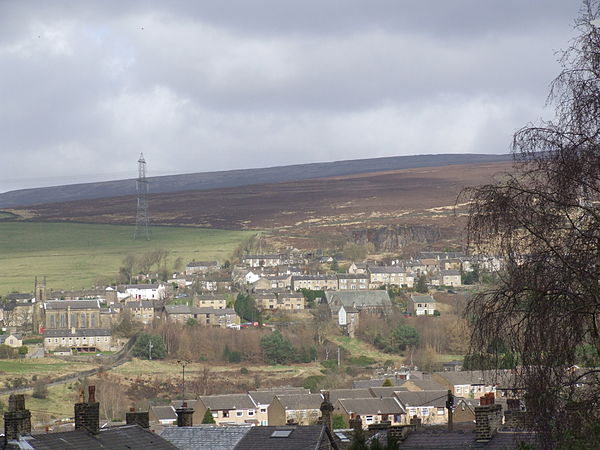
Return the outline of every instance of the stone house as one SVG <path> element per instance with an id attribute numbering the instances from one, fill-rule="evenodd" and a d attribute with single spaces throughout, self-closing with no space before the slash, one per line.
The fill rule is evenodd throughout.
<path id="1" fill-rule="evenodd" d="M 326 301 L 332 311 L 339 311 L 339 307 L 341 306 L 354 308 L 360 312 L 364 311 L 372 313 L 384 314 L 390 311 L 392 306 L 391 300 L 386 290 L 351 290 L 349 291 L 326 291 L 325 294 Z"/>
<path id="2" fill-rule="evenodd" d="M 31 330 L 34 320 L 34 314 L 39 306 L 40 304 L 33 301 L 20 298 L 12 298 L 5 302 L 0 310 L 0 320 L 5 328 L 13 330 Z"/>
<path id="3" fill-rule="evenodd" d="M 254 298 L 257 308 L 263 310 L 273 310 L 278 309 L 277 296 L 273 293 L 257 293 L 252 296 Z"/>
<path id="4" fill-rule="evenodd" d="M 301 289 L 318 290 L 337 290 L 338 286 L 338 281 L 336 275 L 301 275 L 301 276 L 292 276 L 292 290 L 297 291 Z"/>
<path id="5" fill-rule="evenodd" d="M 409 314 L 417 316 L 426 315 L 434 315 L 437 306 L 435 299 L 430 295 L 411 295 L 408 304 L 408 310 Z"/>
<path id="6" fill-rule="evenodd" d="M 151 301 L 137 300 L 139 301 L 127 302 L 123 308 L 123 312 L 130 314 L 131 319 L 135 321 L 140 322 L 144 324 L 148 324 L 152 323 L 155 314 L 154 311 L 154 306 Z"/>
<path id="7" fill-rule="evenodd" d="M 363 429 L 367 429 L 369 425 L 377 424 L 386 421 L 390 421 L 392 425 L 399 425 L 405 423 L 405 411 L 397 398 L 391 397 L 386 397 L 382 398 L 343 399 L 337 401 L 341 415 L 347 423 L 358 415 L 362 418 Z"/>
<path id="8" fill-rule="evenodd" d="M 284 425 L 291 423 L 302 425 L 315 425 L 321 416 L 320 407 L 324 397 L 320 394 L 285 394 L 283 395 L 276 395 L 268 408 L 268 421 L 269 425 Z"/>
<path id="9" fill-rule="evenodd" d="M 322 395 L 326 392 L 330 393 L 329 394 L 329 400 L 334 407 L 333 414 L 341 414 L 340 403 L 339 405 L 338 400 L 343 399 L 357 399 L 374 398 L 369 389 L 363 388 L 353 389 L 349 388 L 347 389 L 341 389 L 321 390 Z"/>
<path id="10" fill-rule="evenodd" d="M 250 267 L 271 267 L 280 265 L 286 263 L 286 258 L 279 254 L 254 254 L 252 255 L 243 255 L 241 259 L 242 264 L 244 264 Z"/>
<path id="11" fill-rule="evenodd" d="M 220 425 L 246 424 L 250 423 L 255 425 L 259 423 L 257 419 L 257 406 L 248 394 L 226 394 L 222 395 L 200 396 L 194 407 L 194 422 L 200 424 L 207 409 L 211 409 L 210 410 L 216 423 Z"/>
<path id="12" fill-rule="evenodd" d="M 22 339 L 22 335 L 19 333 L 10 333 L 6 334 L 0 335 L 0 345 L 6 345 L 13 348 L 17 348 L 22 346 L 23 344 Z"/>
<path id="13" fill-rule="evenodd" d="M 406 425 L 410 420 L 416 416 L 421 420 L 423 424 L 443 424 L 448 422 L 447 409 L 446 410 L 447 390 L 439 390 L 437 391 L 399 391 L 395 393 L 398 400 L 406 412 Z"/>
<path id="14" fill-rule="evenodd" d="M 477 399 L 489 393 L 496 395 L 496 384 L 492 381 L 497 374 L 492 373 L 489 371 L 446 371 L 444 372 L 436 372 L 432 374 L 432 380 L 440 384 L 446 389 L 451 390 L 456 397 L 473 398 Z"/>
<path id="15" fill-rule="evenodd" d="M 367 274 L 368 268 L 368 264 L 363 262 L 359 262 L 359 263 L 354 262 L 349 266 L 348 270 L 348 274 Z"/>
<path id="16" fill-rule="evenodd" d="M 368 271 L 370 288 L 376 288 L 380 286 L 387 285 L 405 286 L 411 288 L 414 286 L 414 281 L 415 277 L 412 273 L 408 273 L 404 267 L 397 265 L 393 266 L 369 266 Z"/>
<path id="17" fill-rule="evenodd" d="M 205 294 L 194 297 L 193 303 L 195 307 L 202 308 L 225 309 L 227 306 L 227 301 L 224 295 L 214 294 Z"/>
<path id="18" fill-rule="evenodd" d="M 310 390 L 303 388 L 284 388 L 280 389 L 275 388 L 271 389 L 267 389 L 251 391 L 247 392 L 255 404 L 257 409 L 256 416 L 259 425 L 264 426 L 269 425 L 268 420 L 268 409 L 273 400 L 276 395 L 297 394 L 310 394 Z"/>
<path id="19" fill-rule="evenodd" d="M 291 311 L 301 310 L 305 309 L 305 299 L 303 294 L 295 292 L 284 292 L 278 294 L 278 305 L 279 309 Z"/>
<path id="20" fill-rule="evenodd" d="M 337 274 L 338 282 L 338 290 L 364 290 L 369 289 L 369 276 L 366 274 Z"/>
<path id="21" fill-rule="evenodd" d="M 186 266 L 185 275 L 192 275 L 202 273 L 206 273 L 221 269 L 217 261 L 190 261 Z"/>
<path id="22" fill-rule="evenodd" d="M 338 307 L 334 306 L 331 308 L 334 318 L 337 318 L 338 325 L 342 328 L 347 336 L 354 337 L 355 333 L 358 328 L 359 322 L 359 311 L 352 306 L 344 306 L 343 304 Z"/>
<path id="23" fill-rule="evenodd" d="M 166 305 L 164 308 L 164 314 L 167 320 L 184 324 L 191 319 L 196 320 L 200 325 L 224 328 L 232 326 L 239 325 L 240 321 L 234 309 L 230 308 L 219 309 L 211 308 L 203 308 L 191 307 L 187 305 Z"/>
<path id="24" fill-rule="evenodd" d="M 110 329 L 46 329 L 43 334 L 44 340 L 44 351 L 49 352 L 59 349 L 70 349 L 71 351 L 86 352 L 109 351 L 114 350 L 112 343 L 112 335 Z"/>
<path id="25" fill-rule="evenodd" d="M 95 329 L 101 327 L 100 314 L 100 301 L 97 299 L 93 300 L 53 300 L 47 301 L 44 305 L 45 325 L 45 329 L 81 329 L 88 328 Z"/>

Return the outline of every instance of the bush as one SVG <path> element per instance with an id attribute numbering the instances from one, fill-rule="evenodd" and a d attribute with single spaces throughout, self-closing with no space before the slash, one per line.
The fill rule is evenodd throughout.
<path id="1" fill-rule="evenodd" d="M 20 356 L 24 356 L 28 354 L 28 347 L 24 345 L 20 347 L 19 346 L 18 353 Z"/>
<path id="2" fill-rule="evenodd" d="M 240 370 L 240 374 L 245 375 L 249 374 L 249 370 L 245 367 L 242 367 Z"/>
<path id="3" fill-rule="evenodd" d="M 338 369 L 337 368 L 337 360 L 324 360 L 326 361 L 321 361 L 320 364 L 327 369 L 332 370 Z"/>
<path id="4" fill-rule="evenodd" d="M 357 366 L 365 367 L 373 364 L 377 361 L 375 359 L 368 357 L 364 355 L 362 355 L 358 357 L 351 358 L 348 360 L 349 364 Z"/>
<path id="5" fill-rule="evenodd" d="M 150 353 L 152 359 L 163 359 L 166 355 L 166 348 L 162 337 L 158 335 L 152 335 L 144 333 L 138 337 L 137 341 L 133 349 L 133 355 L 142 359 L 150 359 Z"/>
<path id="6" fill-rule="evenodd" d="M 391 387 L 393 386 L 393 382 L 388 378 L 386 378 L 383 383 L 382 386 L 385 387 Z"/>

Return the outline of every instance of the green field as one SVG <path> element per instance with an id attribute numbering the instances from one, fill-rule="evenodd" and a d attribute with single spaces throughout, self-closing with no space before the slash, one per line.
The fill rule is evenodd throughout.
<path id="1" fill-rule="evenodd" d="M 216 259 L 223 262 L 230 257 L 234 249 L 254 232 L 189 228 L 151 227 L 152 237 L 150 241 L 132 239 L 133 226 L 60 223 L 0 222 L 0 295 L 13 291 L 29 292 L 33 290 L 34 277 L 46 276 L 48 287 L 55 289 L 77 289 L 93 287 L 97 281 L 106 283 L 115 280 L 118 270 L 125 255 L 130 254 L 139 255 L 158 249 L 170 250 L 169 265 L 181 256 L 184 264 L 192 260 Z"/>

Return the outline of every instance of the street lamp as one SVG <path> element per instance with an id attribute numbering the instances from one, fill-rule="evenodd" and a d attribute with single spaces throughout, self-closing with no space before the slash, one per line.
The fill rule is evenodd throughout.
<path id="1" fill-rule="evenodd" d="M 189 360 L 178 360 L 177 363 L 182 365 L 182 406 L 185 401 L 185 369 L 187 365 L 192 361 Z"/>

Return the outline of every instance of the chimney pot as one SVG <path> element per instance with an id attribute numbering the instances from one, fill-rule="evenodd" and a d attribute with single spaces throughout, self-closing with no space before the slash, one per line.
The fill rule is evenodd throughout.
<path id="1" fill-rule="evenodd" d="M 96 402 L 95 397 L 95 386 L 93 385 L 89 386 L 88 387 L 88 403 L 94 403 Z"/>

